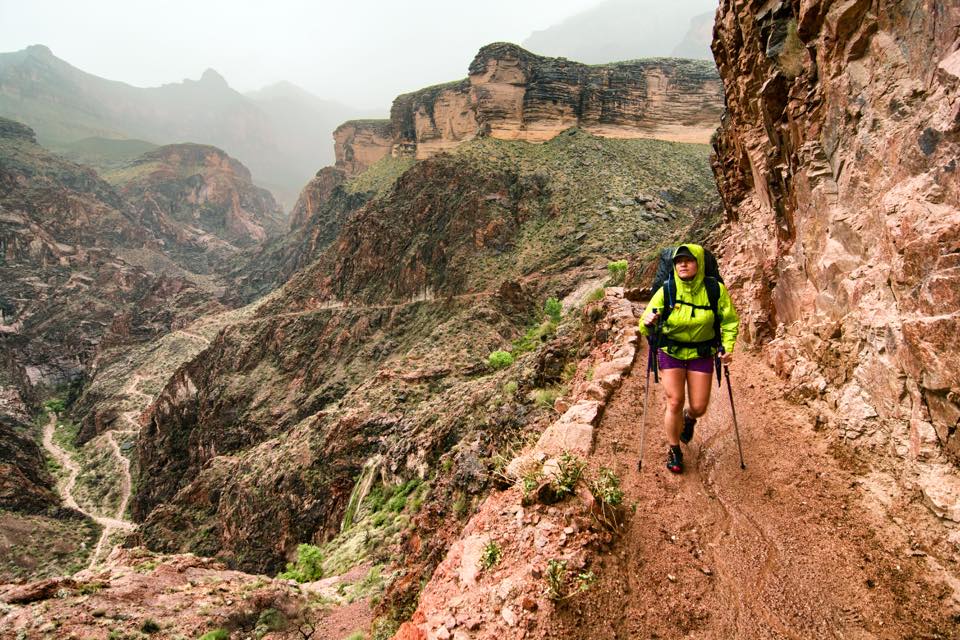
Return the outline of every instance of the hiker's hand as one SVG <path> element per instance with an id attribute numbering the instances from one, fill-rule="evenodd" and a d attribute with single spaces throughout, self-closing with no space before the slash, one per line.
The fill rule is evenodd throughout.
<path id="1" fill-rule="evenodd" d="M 723 365 L 727 366 L 731 364 L 733 359 L 733 354 L 726 352 L 719 355 L 720 359 Z"/>
<path id="2" fill-rule="evenodd" d="M 650 327 L 656 324 L 659 318 L 660 313 L 650 312 L 643 319 L 644 324 L 649 327 Z"/>

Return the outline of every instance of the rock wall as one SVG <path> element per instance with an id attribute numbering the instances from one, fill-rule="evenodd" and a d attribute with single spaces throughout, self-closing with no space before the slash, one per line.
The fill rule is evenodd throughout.
<path id="1" fill-rule="evenodd" d="M 723 109 L 722 88 L 714 67 L 710 62 L 668 58 L 648 59 L 600 65 L 587 65 L 563 59 L 538 56 L 513 44 L 497 43 L 483 47 L 469 66 L 467 79 L 430 87 L 395 98 L 389 120 L 353 121 L 343 124 L 334 134 L 338 167 L 353 175 L 387 155 L 412 155 L 421 160 L 451 149 L 461 142 L 485 135 L 503 139 L 543 142 L 572 127 L 579 127 L 599 136 L 625 138 L 645 137 L 685 142 L 707 143 L 716 127 Z"/>
<path id="2" fill-rule="evenodd" d="M 791 378 L 795 395 L 822 409 L 823 420 L 841 430 L 847 439 L 885 451 L 895 451 L 897 461 L 960 459 L 960 363 L 960 219 L 957 160 L 960 138 L 960 4 L 923 0 L 884 3 L 867 0 L 821 1 L 723 1 L 718 11 L 713 47 L 729 106 L 716 142 L 715 172 L 729 220 L 725 233 L 724 261 L 741 301 L 748 304 L 744 330 L 750 340 L 772 339 L 767 352 L 780 373 Z"/>

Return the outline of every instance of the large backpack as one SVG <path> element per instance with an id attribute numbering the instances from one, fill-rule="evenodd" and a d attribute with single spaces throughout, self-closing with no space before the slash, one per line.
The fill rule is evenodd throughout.
<path id="1" fill-rule="evenodd" d="M 655 293 L 660 287 L 664 289 L 664 306 L 660 314 L 654 349 L 665 346 L 671 346 L 697 348 L 699 353 L 719 344 L 721 335 L 720 328 L 721 317 L 718 308 L 720 293 L 720 285 L 723 281 L 716 258 L 709 250 L 704 249 L 704 267 L 705 271 L 704 284 L 707 291 L 709 306 L 694 305 L 684 301 L 676 301 L 676 282 L 673 277 L 674 270 L 673 257 L 677 247 L 666 247 L 660 251 L 660 258 L 651 289 Z M 693 307 L 695 315 L 697 309 L 711 310 L 714 315 L 714 339 L 704 343 L 687 343 L 673 340 L 662 335 L 662 328 L 666 323 L 671 311 L 679 304 Z"/>

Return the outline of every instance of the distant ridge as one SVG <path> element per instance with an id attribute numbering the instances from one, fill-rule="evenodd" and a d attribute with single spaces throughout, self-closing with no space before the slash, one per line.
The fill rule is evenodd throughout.
<path id="1" fill-rule="evenodd" d="M 246 95 L 233 90 L 219 72 L 207 68 L 198 80 L 190 79 L 153 88 L 141 88 L 89 74 L 58 58 L 45 45 L 33 45 L 17 52 L 0 53 L 0 115 L 28 124 L 36 131 L 41 144 L 71 154 L 80 141 L 89 139 L 110 140 L 138 139 L 153 144 L 193 142 L 218 146 L 250 167 L 256 182 L 272 190 L 287 207 L 292 206 L 299 190 L 319 168 L 333 161 L 330 143 L 333 128 L 345 119 L 362 114 L 349 107 L 322 100 L 289 83 Z M 119 145 L 111 145 L 108 156 L 118 153 Z"/>

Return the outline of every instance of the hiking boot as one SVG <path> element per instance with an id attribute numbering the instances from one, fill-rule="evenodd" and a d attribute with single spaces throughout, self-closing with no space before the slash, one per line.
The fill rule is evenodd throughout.
<path id="1" fill-rule="evenodd" d="M 678 474 L 683 472 L 683 455 L 679 445 L 671 445 L 668 455 L 668 459 L 666 465 L 669 471 Z"/>
<path id="2" fill-rule="evenodd" d="M 684 409 L 683 418 L 683 428 L 679 437 L 680 441 L 685 444 L 688 444 L 693 438 L 695 425 L 697 420 L 689 416 Z"/>

